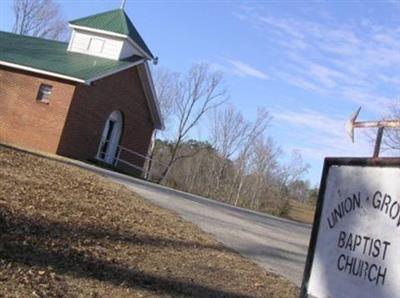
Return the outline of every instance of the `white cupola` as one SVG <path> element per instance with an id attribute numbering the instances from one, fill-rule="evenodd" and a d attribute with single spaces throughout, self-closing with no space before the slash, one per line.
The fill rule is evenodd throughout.
<path id="1" fill-rule="evenodd" d="M 72 32 L 67 51 L 74 52 L 116 60 L 122 60 L 135 55 L 151 60 L 155 58 L 122 8 L 82 18 L 69 22 L 69 26 L 72 28 Z"/>

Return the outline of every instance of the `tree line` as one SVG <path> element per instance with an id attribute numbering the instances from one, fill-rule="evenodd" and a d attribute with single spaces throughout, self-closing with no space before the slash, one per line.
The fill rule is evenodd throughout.
<path id="1" fill-rule="evenodd" d="M 302 202 L 315 200 L 315 191 L 304 178 L 308 169 L 299 152 L 293 152 L 289 162 L 282 162 L 284 152 L 267 133 L 272 119 L 269 112 L 264 108 L 258 108 L 256 118 L 252 121 L 247 120 L 239 110 L 229 102 L 229 96 L 222 73 L 210 70 L 209 64 L 195 63 L 186 74 L 181 74 L 164 69 L 153 69 L 153 75 L 159 102 L 167 129 L 155 136 L 156 140 L 150 155 L 152 159 L 149 179 L 181 190 L 226 202 L 236 206 L 283 215 L 287 214 L 290 199 L 296 199 Z M 207 131 L 205 138 L 201 140 L 194 138 L 196 127 Z"/>

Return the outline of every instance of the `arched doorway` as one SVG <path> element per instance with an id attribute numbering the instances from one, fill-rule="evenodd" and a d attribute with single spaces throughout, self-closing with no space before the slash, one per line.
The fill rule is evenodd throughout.
<path id="1" fill-rule="evenodd" d="M 97 158 L 107 163 L 112 164 L 114 163 L 116 155 L 118 151 L 118 148 L 123 128 L 123 119 L 121 111 L 115 111 L 111 113 L 106 122 L 99 147 L 98 154 Z"/>

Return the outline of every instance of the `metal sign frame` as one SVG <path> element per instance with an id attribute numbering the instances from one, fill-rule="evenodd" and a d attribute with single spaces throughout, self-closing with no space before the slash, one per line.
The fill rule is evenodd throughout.
<path id="1" fill-rule="evenodd" d="M 328 158 L 325 158 L 318 197 L 311 236 L 307 256 L 305 267 L 303 275 L 303 279 L 300 294 L 300 298 L 312 297 L 307 295 L 309 281 L 313 264 L 314 257 L 319 231 L 321 218 L 324 202 L 325 193 L 327 184 L 327 179 L 329 171 L 332 166 L 346 166 L 369 167 L 396 167 L 400 168 L 400 158 L 341 158 L 332 157 Z"/>

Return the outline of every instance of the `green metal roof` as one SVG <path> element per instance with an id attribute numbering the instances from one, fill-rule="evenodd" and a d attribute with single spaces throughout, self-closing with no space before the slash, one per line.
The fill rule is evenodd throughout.
<path id="1" fill-rule="evenodd" d="M 123 9 L 116 9 L 86 17 L 70 21 L 70 24 L 85 27 L 122 34 L 128 36 L 143 50 L 152 58 L 154 58 L 153 55 L 138 32 L 133 24 Z"/>
<path id="2" fill-rule="evenodd" d="M 75 78 L 86 81 L 112 73 L 124 68 L 144 58 L 137 56 L 133 56 L 121 61 L 108 59 L 77 53 L 67 52 L 68 43 L 61 42 L 26 36 L 0 31 L 0 61 L 6 62 L 54 73 Z"/>

